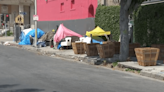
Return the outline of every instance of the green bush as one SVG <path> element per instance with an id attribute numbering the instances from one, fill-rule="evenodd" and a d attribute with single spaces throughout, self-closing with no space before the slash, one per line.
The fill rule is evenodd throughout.
<path id="1" fill-rule="evenodd" d="M 147 46 L 151 46 L 151 44 L 164 44 L 164 25 L 163 27 L 164 23 L 164 13 L 163 11 L 164 7 L 164 3 L 160 3 L 162 4 L 157 4 L 145 6 L 140 7 L 139 9 L 134 12 L 134 29 L 135 41 L 138 42 L 143 45 Z"/>
<path id="2" fill-rule="evenodd" d="M 10 32 L 10 30 L 6 32 L 6 36 L 12 36 L 14 34 Z M 2 35 L 5 36 L 5 33 Z"/>
<path id="3" fill-rule="evenodd" d="M 11 30 L 7 31 L 7 36 L 10 36 L 14 34 L 9 31 Z"/>
<path id="4" fill-rule="evenodd" d="M 111 31 L 111 32 L 113 39 L 114 40 L 118 41 L 120 33 L 119 25 L 120 11 L 120 6 L 103 6 L 99 5 L 96 11 L 95 24 L 96 26 L 100 26 L 103 30 L 107 31 Z"/>

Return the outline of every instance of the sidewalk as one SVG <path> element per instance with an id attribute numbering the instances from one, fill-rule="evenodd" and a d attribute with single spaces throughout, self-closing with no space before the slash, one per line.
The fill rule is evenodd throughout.
<path id="1" fill-rule="evenodd" d="M 164 80 L 164 66 L 163 62 L 159 61 L 158 61 L 156 66 L 140 66 L 137 61 L 132 61 L 130 62 L 119 62 L 120 66 L 123 67 L 133 69 L 141 70 L 140 75 L 149 77 L 161 80 Z"/>
<path id="2" fill-rule="evenodd" d="M 12 36 L 8 36 L 4 37 L 0 37 L 0 42 L 3 41 L 13 41 L 14 39 L 14 37 Z"/>
<path id="3" fill-rule="evenodd" d="M 110 63 L 117 61 L 119 57 L 119 55 L 114 55 L 114 57 L 112 58 L 102 59 L 97 56 L 93 57 L 87 57 L 87 55 L 86 54 L 82 54 L 80 55 L 74 54 L 73 50 L 58 50 L 48 47 L 37 48 L 33 47 L 30 45 L 22 45 L 24 46 L 19 46 L 19 48 L 28 50 L 35 51 L 39 52 L 39 53 L 51 56 L 60 57 L 67 59 L 71 59 L 76 60 L 82 62 L 83 62 L 94 65 L 99 65 L 103 63 L 104 61 L 104 60 L 108 62 L 112 62 Z M 133 58 L 130 59 L 134 61 L 119 62 L 119 65 L 125 68 L 136 69 L 141 70 L 140 75 L 149 77 L 161 80 L 164 80 L 164 66 L 163 61 L 158 61 L 157 64 L 158 62 L 157 66 L 146 66 L 148 67 L 140 66 L 138 65 L 137 60 L 134 56 Z M 8 41 L 11 43 L 11 47 L 13 44 L 13 46 L 17 46 L 19 45 L 12 40 L 15 38 L 11 37 L 0 37 L 0 42 L 2 41 L 6 42 L 4 41 Z"/>
<path id="4" fill-rule="evenodd" d="M 87 56 L 86 54 L 82 54 L 78 55 L 79 54 L 74 54 L 73 50 L 59 50 L 48 47 L 50 46 L 46 47 L 38 48 L 33 47 L 30 45 L 22 45 L 18 47 L 20 47 L 20 48 L 29 50 L 41 52 L 41 53 L 46 54 L 54 55 L 60 57 L 68 59 L 74 59 L 79 61 L 88 63 L 94 65 L 99 65 L 103 63 L 104 61 L 104 60 L 108 62 L 114 62 L 118 59 L 118 55 L 114 55 L 114 57 L 112 58 L 102 59 L 97 56 L 91 57 L 87 57 Z M 0 37 L 0 42 L 7 42 L 11 43 L 12 46 L 18 46 L 18 43 L 17 43 L 13 41 L 14 37 Z"/>
<path id="5" fill-rule="evenodd" d="M 31 50 L 40 52 L 44 54 L 47 54 L 52 56 L 56 56 L 68 59 L 72 59 L 82 62 L 88 63 L 94 65 L 99 65 L 103 63 L 105 59 L 107 62 L 111 62 L 111 63 L 117 60 L 118 59 L 118 55 L 115 55 L 114 58 L 103 59 L 99 58 L 99 56 L 88 57 L 86 54 L 74 54 L 74 51 L 72 49 L 68 50 L 59 50 L 48 47 L 36 48 L 35 48 L 31 46 L 22 46 L 23 49 Z"/>

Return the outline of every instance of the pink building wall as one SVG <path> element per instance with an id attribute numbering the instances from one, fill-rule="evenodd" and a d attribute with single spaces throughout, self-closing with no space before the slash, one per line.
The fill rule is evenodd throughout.
<path id="1" fill-rule="evenodd" d="M 74 4 L 70 2 L 72 2 L 72 0 L 46 0 L 48 1 L 44 0 L 37 0 L 37 13 L 39 17 L 39 21 L 55 21 L 70 20 L 83 19 L 91 17 L 95 17 L 96 10 L 98 3 L 97 5 L 97 0 L 74 0 Z"/>

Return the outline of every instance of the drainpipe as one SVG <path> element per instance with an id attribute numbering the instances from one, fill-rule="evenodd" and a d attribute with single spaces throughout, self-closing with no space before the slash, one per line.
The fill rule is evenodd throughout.
<path id="1" fill-rule="evenodd" d="M 37 20 L 35 20 L 35 47 L 37 47 Z M 37 15 L 37 0 L 35 0 L 35 15 Z"/>

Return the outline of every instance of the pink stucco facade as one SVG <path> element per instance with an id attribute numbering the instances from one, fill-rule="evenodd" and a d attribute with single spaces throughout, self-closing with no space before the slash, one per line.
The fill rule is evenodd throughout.
<path id="1" fill-rule="evenodd" d="M 37 13 L 39 17 L 39 21 L 55 21 L 70 20 L 83 19 L 91 17 L 95 17 L 96 10 L 97 6 L 97 0 L 46 0 L 48 1 L 44 0 L 37 0 Z"/>

